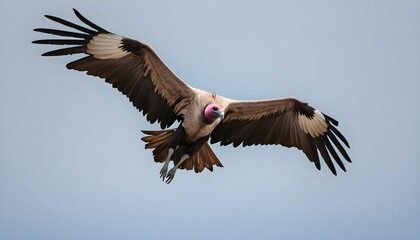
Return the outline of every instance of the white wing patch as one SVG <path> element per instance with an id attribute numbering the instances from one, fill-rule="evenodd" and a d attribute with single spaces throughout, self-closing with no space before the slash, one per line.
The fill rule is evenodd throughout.
<path id="1" fill-rule="evenodd" d="M 298 114 L 298 120 L 300 128 L 307 134 L 309 134 L 314 138 L 318 137 L 323 134 L 327 132 L 327 122 L 325 121 L 325 117 L 317 110 L 315 110 L 313 118 L 311 119 L 302 114 Z"/>
<path id="2" fill-rule="evenodd" d="M 113 34 L 106 34 L 102 33 L 93 37 L 87 45 L 87 53 L 92 54 L 95 58 L 102 59 L 116 59 L 120 58 L 129 54 L 129 52 L 125 51 L 121 48 L 122 46 L 122 41 L 123 37 Z"/>

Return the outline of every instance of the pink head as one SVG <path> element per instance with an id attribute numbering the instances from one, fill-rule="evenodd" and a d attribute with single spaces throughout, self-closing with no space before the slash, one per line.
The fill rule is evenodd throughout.
<path id="1" fill-rule="evenodd" d="M 218 118 L 224 119 L 224 113 L 219 105 L 212 103 L 211 103 L 207 105 L 204 110 L 204 116 L 207 121 L 212 122 L 213 122 Z"/>

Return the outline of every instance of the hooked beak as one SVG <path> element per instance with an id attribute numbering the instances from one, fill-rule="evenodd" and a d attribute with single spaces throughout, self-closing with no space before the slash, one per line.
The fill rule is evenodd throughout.
<path id="1" fill-rule="evenodd" d="M 224 118 L 224 112 L 222 110 L 218 110 L 213 113 L 216 113 L 221 119 L 222 121 Z"/>

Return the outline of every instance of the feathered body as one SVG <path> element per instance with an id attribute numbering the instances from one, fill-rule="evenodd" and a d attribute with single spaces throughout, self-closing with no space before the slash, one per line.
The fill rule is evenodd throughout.
<path id="1" fill-rule="evenodd" d="M 201 172 L 205 168 L 213 171 L 213 165 L 222 167 L 221 163 L 211 149 L 208 143 L 220 143 L 220 145 L 246 146 L 255 145 L 276 144 L 301 149 L 317 168 L 321 168 L 318 151 L 332 172 L 336 175 L 333 159 L 344 172 L 345 168 L 336 150 L 350 163 L 350 158 L 341 143 L 349 147 L 347 140 L 335 127 L 339 122 L 295 98 L 290 98 L 256 101 L 239 101 L 226 98 L 190 86 L 175 75 L 149 46 L 135 40 L 114 34 L 100 27 L 83 17 L 78 11 L 74 10 L 77 17 L 90 28 L 84 27 L 56 17 L 45 15 L 49 19 L 79 31 L 75 32 L 42 28 L 34 29 L 34 31 L 70 38 L 38 40 L 33 42 L 38 44 L 71 45 L 69 47 L 51 51 L 43 54 L 45 56 L 57 56 L 73 54 L 85 54 L 85 57 L 67 64 L 67 68 L 87 72 L 87 74 L 100 77 L 127 96 L 134 106 L 145 114 L 150 123 L 159 122 L 162 129 L 168 128 L 176 121 L 180 122 L 178 128 L 158 131 L 143 131 L 147 136 L 142 138 L 146 143 L 146 148 L 153 149 L 154 160 L 164 164 L 160 172 L 162 179 L 171 182 L 178 168 Z M 168 165 L 171 160 L 175 166 L 168 172 Z"/>

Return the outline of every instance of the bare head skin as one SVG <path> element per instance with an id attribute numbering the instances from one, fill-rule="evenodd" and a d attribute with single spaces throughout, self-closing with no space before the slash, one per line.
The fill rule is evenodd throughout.
<path id="1" fill-rule="evenodd" d="M 204 110 L 204 116 L 208 122 L 214 122 L 217 118 L 221 118 L 222 121 L 224 118 L 224 112 L 222 111 L 220 106 L 214 103 L 211 103 L 207 105 Z"/>

